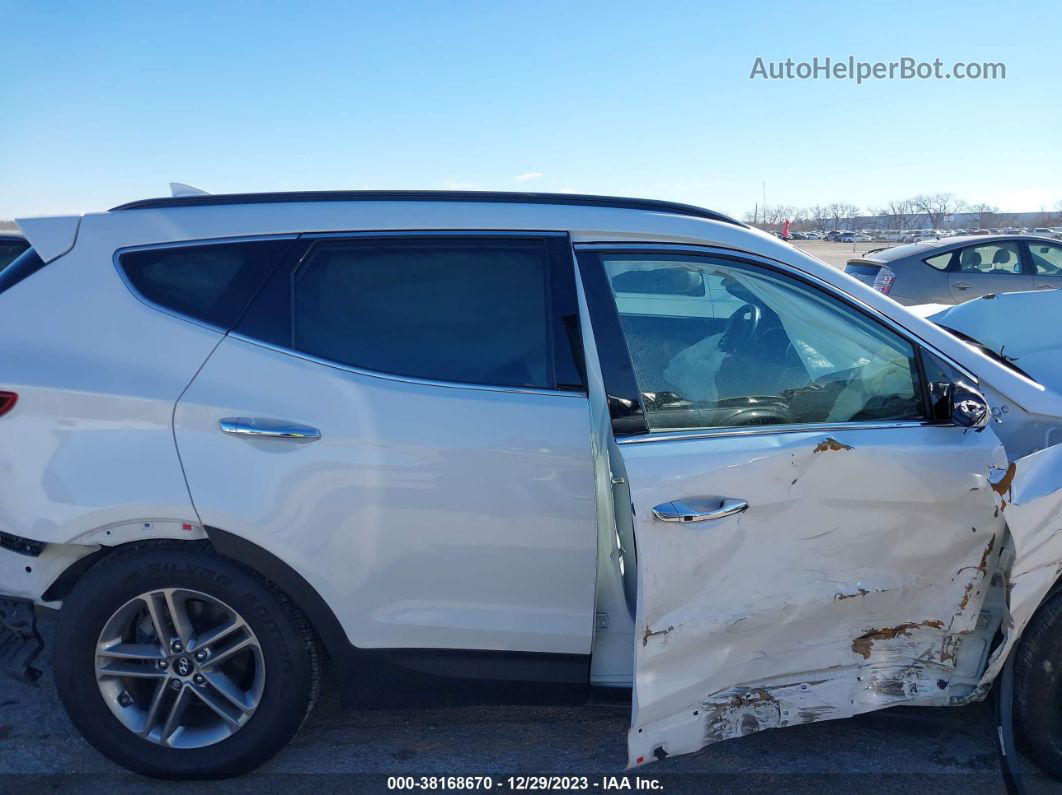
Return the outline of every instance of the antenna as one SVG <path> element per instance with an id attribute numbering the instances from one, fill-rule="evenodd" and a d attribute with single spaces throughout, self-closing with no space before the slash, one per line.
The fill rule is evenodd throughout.
<path id="1" fill-rule="evenodd" d="M 210 195 L 209 192 L 184 183 L 174 182 L 169 183 L 172 197 L 199 196 Z"/>

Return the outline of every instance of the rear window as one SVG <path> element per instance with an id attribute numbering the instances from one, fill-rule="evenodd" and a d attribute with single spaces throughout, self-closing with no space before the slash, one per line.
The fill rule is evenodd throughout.
<path id="1" fill-rule="evenodd" d="M 0 270 L 0 293 L 4 292 L 42 268 L 45 264 L 32 248 L 28 248 L 8 265 Z"/>
<path id="2" fill-rule="evenodd" d="M 922 260 L 928 265 L 929 265 L 935 269 L 943 271 L 947 269 L 951 261 L 953 252 L 948 252 Z"/>
<path id="3" fill-rule="evenodd" d="M 29 248 L 29 243 L 25 239 L 15 238 L 9 238 L 5 239 L 0 239 L 0 272 L 15 259 Z"/>
<path id="4" fill-rule="evenodd" d="M 324 242 L 313 249 L 293 276 L 293 347 L 306 353 L 361 368 L 428 379 L 507 386 L 553 387 L 549 363 L 548 251 L 544 240 L 496 239 L 375 239 Z"/>
<path id="5" fill-rule="evenodd" d="M 158 248 L 122 253 L 118 263 L 133 289 L 148 301 L 161 307 L 226 330 L 232 328 L 290 244 L 289 239 Z"/>

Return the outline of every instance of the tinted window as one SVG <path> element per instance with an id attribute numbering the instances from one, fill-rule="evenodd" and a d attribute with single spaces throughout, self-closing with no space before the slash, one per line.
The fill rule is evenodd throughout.
<path id="1" fill-rule="evenodd" d="M 655 269 L 699 274 L 708 288 L 705 297 L 678 296 L 652 302 L 614 290 L 616 303 L 651 429 L 914 419 L 924 416 L 914 349 L 909 343 L 871 320 L 826 295 L 771 272 L 702 256 L 662 255 L 644 263 Z M 630 255 L 604 255 L 604 270 L 613 279 L 632 266 Z"/>
<path id="2" fill-rule="evenodd" d="M 46 265 L 31 247 L 25 251 L 6 267 L 0 270 L 0 294 L 42 268 Z"/>
<path id="3" fill-rule="evenodd" d="M 1009 242 L 1000 242 L 983 244 L 962 249 L 959 253 L 958 262 L 958 271 L 969 274 L 983 274 L 998 275 L 1021 274 L 1021 261 L 1018 243 Z"/>
<path id="4" fill-rule="evenodd" d="M 160 306 L 225 329 L 232 327 L 290 244 L 290 240 L 262 241 L 171 247 L 124 253 L 119 258 L 120 265 L 132 286 L 146 299 Z"/>
<path id="5" fill-rule="evenodd" d="M 30 246 L 25 239 L 0 239 L 0 272 Z"/>
<path id="6" fill-rule="evenodd" d="M 436 380 L 497 385 L 552 388 L 547 290 L 549 258 L 546 241 L 539 239 L 360 239 L 324 242 L 312 249 L 293 276 L 293 347 L 310 354 L 360 368 Z"/>
<path id="7" fill-rule="evenodd" d="M 1062 276 L 1062 246 L 1043 243 L 1029 243 L 1028 247 L 1037 275 Z"/>

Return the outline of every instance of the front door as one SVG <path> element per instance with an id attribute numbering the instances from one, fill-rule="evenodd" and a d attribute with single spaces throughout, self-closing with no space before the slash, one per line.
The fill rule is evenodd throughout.
<path id="1" fill-rule="evenodd" d="M 1026 245 L 1032 268 L 1035 289 L 1062 288 L 1062 244 L 1055 243 L 1039 240 L 1028 240 Z"/>
<path id="2" fill-rule="evenodd" d="M 921 352 L 906 338 L 826 291 L 770 265 L 719 254 L 664 247 L 653 250 L 592 248 L 579 255 L 584 281 L 610 284 L 613 302 L 638 384 L 644 428 L 632 430 L 628 416 L 619 439 L 636 522 L 639 573 L 635 641 L 635 698 L 628 749 L 632 766 L 763 729 L 847 716 L 902 702 L 946 703 L 957 671 L 976 678 L 988 643 L 976 627 L 1002 525 L 987 476 L 1001 449 L 994 435 L 929 422 Z M 598 305 L 594 336 L 608 332 Z"/>
<path id="3" fill-rule="evenodd" d="M 953 300 L 958 303 L 985 295 L 1033 289 L 1033 278 L 1023 269 L 1020 243 L 1013 241 L 994 241 L 964 248 L 959 251 L 954 270 L 949 273 L 949 286 Z"/>

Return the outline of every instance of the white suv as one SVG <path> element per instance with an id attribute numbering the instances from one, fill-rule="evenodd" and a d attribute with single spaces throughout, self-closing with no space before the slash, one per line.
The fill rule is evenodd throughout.
<path id="1" fill-rule="evenodd" d="M 33 607 L 57 607 L 55 683 L 74 724 L 106 756 L 145 775 L 179 777 L 237 775 L 282 749 L 312 706 L 326 652 L 348 705 L 467 700 L 585 699 L 590 687 L 632 689 L 631 767 L 754 731 L 906 704 L 951 705 L 983 698 L 1024 631 L 1015 661 L 1017 714 L 1041 763 L 1062 772 L 1061 733 L 1052 713 L 1062 688 L 1043 659 L 1060 664 L 1062 598 L 1053 593 L 1062 553 L 1058 524 L 1062 398 L 835 269 L 777 240 L 709 210 L 661 202 L 568 195 L 356 192 L 151 198 L 92 215 L 20 221 L 33 248 L 0 273 L 0 648 L 6 668 L 31 681 L 40 644 Z"/>

